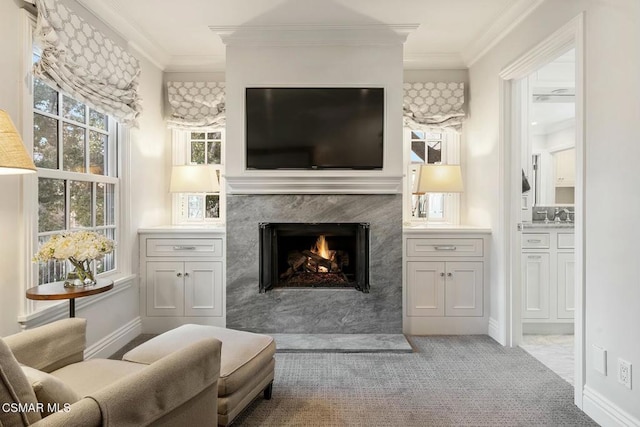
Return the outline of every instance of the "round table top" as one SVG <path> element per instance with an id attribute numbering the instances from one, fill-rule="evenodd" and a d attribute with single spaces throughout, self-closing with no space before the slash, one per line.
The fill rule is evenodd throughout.
<path id="1" fill-rule="evenodd" d="M 64 287 L 64 281 L 48 283 L 30 288 L 26 290 L 26 298 L 34 300 L 53 300 L 70 299 L 98 294 L 105 292 L 113 288 L 113 281 L 107 280 L 102 281 L 98 281 L 95 285 L 78 287 Z"/>

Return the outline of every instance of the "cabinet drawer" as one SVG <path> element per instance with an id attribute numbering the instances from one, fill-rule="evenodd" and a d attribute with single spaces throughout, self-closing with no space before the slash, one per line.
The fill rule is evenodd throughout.
<path id="1" fill-rule="evenodd" d="M 409 238 L 407 241 L 407 246 L 406 250 L 407 256 L 450 257 L 466 257 L 483 256 L 483 239 L 453 239 L 449 238 L 445 239 L 431 238 Z"/>
<path id="2" fill-rule="evenodd" d="M 558 233 L 558 237 L 557 246 L 558 249 L 573 249 L 575 245 L 574 242 L 574 233 Z"/>
<path id="3" fill-rule="evenodd" d="M 530 234 L 523 234 L 522 239 L 522 248 L 529 249 L 548 249 L 550 246 L 550 237 L 548 233 L 532 233 Z"/>
<path id="4" fill-rule="evenodd" d="M 146 257 L 221 257 L 223 253 L 222 239 L 146 239 Z"/>

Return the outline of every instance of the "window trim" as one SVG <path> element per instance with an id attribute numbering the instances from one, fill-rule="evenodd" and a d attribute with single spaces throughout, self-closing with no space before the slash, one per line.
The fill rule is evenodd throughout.
<path id="1" fill-rule="evenodd" d="M 119 284 L 127 285 L 132 273 L 132 263 L 130 253 L 125 253 L 131 245 L 129 210 L 131 206 L 130 185 L 130 132 L 129 128 L 110 119 L 108 132 L 114 137 L 111 148 L 115 157 L 110 165 L 116 168 L 118 177 L 101 175 L 83 174 L 83 181 L 117 183 L 114 197 L 115 209 L 115 239 L 120 250 L 116 252 L 115 269 L 104 273 L 100 273 L 99 278 L 107 278 Z M 20 284 L 23 294 L 29 288 L 35 286 L 38 280 L 38 265 L 31 261 L 38 248 L 38 178 L 53 177 L 50 169 L 38 168 L 37 174 L 22 175 L 22 214 L 23 221 L 20 225 L 23 238 L 19 249 L 21 254 L 20 261 L 22 266 Z M 33 48 L 33 33 L 36 23 L 35 16 L 22 10 L 22 70 L 24 77 L 21 87 L 21 128 L 25 147 L 29 153 L 33 153 L 33 117 L 34 113 L 33 102 L 34 89 L 32 69 Z M 19 313 L 18 321 L 50 316 L 50 307 L 69 304 L 66 300 L 56 301 L 39 301 L 23 298 Z M 78 174 L 74 172 L 57 170 L 54 178 L 72 179 Z M 90 175 L 93 179 L 86 179 Z"/>

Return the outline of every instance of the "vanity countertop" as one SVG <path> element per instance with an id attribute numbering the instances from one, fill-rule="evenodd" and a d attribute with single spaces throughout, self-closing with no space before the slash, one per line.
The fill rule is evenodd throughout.
<path id="1" fill-rule="evenodd" d="M 550 229 L 569 229 L 574 230 L 574 222 L 551 222 L 551 221 L 547 223 L 543 222 L 535 222 L 523 222 L 522 225 L 524 230 L 537 229 L 547 230 Z"/>

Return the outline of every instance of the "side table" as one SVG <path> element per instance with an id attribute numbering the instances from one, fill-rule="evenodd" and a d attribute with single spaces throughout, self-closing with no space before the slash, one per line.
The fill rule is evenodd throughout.
<path id="1" fill-rule="evenodd" d="M 54 282 L 37 286 L 27 289 L 26 294 L 26 298 L 34 300 L 54 300 L 69 299 L 69 317 L 75 317 L 75 298 L 83 297 L 102 293 L 111 290 L 114 286 L 113 281 L 98 281 L 95 285 L 79 287 L 65 287 L 63 281 L 58 282 Z"/>

